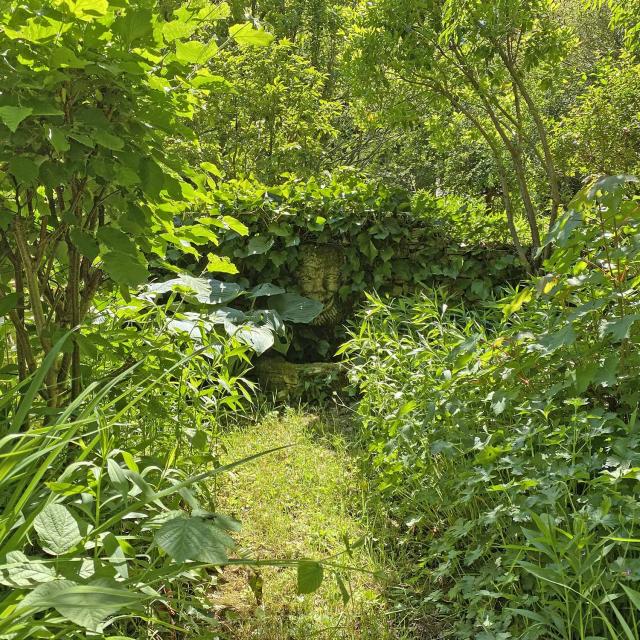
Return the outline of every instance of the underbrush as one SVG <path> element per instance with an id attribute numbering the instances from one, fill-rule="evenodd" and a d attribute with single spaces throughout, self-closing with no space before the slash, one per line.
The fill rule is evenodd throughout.
<path id="1" fill-rule="evenodd" d="M 508 638 L 635 639 L 640 621 L 640 511 L 638 496 L 640 425 L 637 420 L 640 329 L 640 206 L 629 190 L 633 177 L 603 178 L 579 194 L 552 233 L 556 248 L 546 264 L 546 275 L 509 294 L 498 303 L 469 311 L 437 290 L 394 302 L 373 297 L 345 349 L 353 378 L 362 395 L 359 409 L 369 464 L 378 479 L 377 498 L 388 502 L 405 560 L 406 587 L 402 593 L 407 619 L 416 626 L 419 618 L 436 622 L 446 636 L 487 640 Z"/>

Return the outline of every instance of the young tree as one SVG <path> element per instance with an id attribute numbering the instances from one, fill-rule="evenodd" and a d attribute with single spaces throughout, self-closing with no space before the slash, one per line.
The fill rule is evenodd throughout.
<path id="1" fill-rule="evenodd" d="M 573 39 L 571 34 L 556 17 L 552 0 L 497 0 L 493 2 L 478 2 L 467 0 L 402 0 L 383 0 L 367 6 L 352 39 L 359 76 L 369 82 L 373 77 L 383 83 L 401 83 L 421 91 L 421 99 L 445 106 L 464 117 L 490 149 L 499 179 L 509 228 L 520 258 L 529 269 L 535 269 L 537 261 L 534 257 L 543 243 L 545 230 L 530 183 L 530 173 L 535 170 L 544 174 L 547 186 L 545 220 L 547 227 L 555 223 L 561 203 L 558 173 L 550 146 L 547 117 L 544 112 L 542 96 L 559 78 L 562 61 Z M 517 232 L 514 217 L 520 210 L 526 218 L 531 238 L 531 253 L 527 253 Z"/>
<path id="2" fill-rule="evenodd" d="M 195 0 L 163 12 L 153 0 L 24 0 L 6 4 L 1 14 L 0 48 L 2 52 L 0 114 L 0 307 L 15 329 L 18 374 L 23 379 L 36 370 L 39 361 L 51 350 L 59 334 L 79 326 L 86 317 L 98 288 L 107 282 L 126 291 L 148 280 L 150 264 L 159 264 L 170 247 L 199 256 L 197 246 L 217 240 L 213 228 L 224 223 L 209 217 L 181 227 L 175 220 L 186 211 L 207 211 L 209 175 L 195 170 L 171 148 L 176 138 L 199 143 L 188 125 L 216 78 L 206 68 L 206 63 L 218 50 L 215 38 L 206 37 L 212 24 L 230 15 L 228 5 Z M 74 396 L 80 391 L 80 339 L 76 334 L 71 351 L 61 354 L 48 374 L 45 393 L 50 406 L 59 406 L 69 388 Z M 229 28 L 235 39 L 262 45 L 270 39 L 247 23 Z"/>

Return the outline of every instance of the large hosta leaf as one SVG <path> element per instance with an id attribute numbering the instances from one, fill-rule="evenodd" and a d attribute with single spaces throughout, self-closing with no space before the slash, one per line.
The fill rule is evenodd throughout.
<path id="1" fill-rule="evenodd" d="M 311 322 L 322 312 L 323 306 L 321 302 L 293 293 L 283 293 L 285 294 L 276 295 L 269 298 L 269 306 L 273 309 L 278 312 L 282 320 L 297 323 L 307 323 Z"/>
<path id="2" fill-rule="evenodd" d="M 179 516 L 164 523 L 156 533 L 155 539 L 158 546 L 162 549 L 177 562 L 184 562 L 190 560 L 216 564 L 223 564 L 227 562 L 226 548 L 233 546 L 233 541 L 227 534 L 210 522 L 200 517 Z"/>
<path id="3" fill-rule="evenodd" d="M 268 350 L 274 345 L 275 339 L 274 333 L 269 327 L 265 326 L 244 325 L 240 327 L 232 334 L 241 342 L 247 345 L 253 349 L 257 355 L 261 355 Z"/>
<path id="4" fill-rule="evenodd" d="M 217 305 L 226 303 L 238 297 L 245 290 L 241 286 L 235 283 L 229 283 L 220 281 L 213 278 L 199 278 L 184 274 L 176 278 L 172 279 L 162 283 L 156 283 L 151 285 L 146 289 L 151 293 L 161 294 L 171 291 L 180 291 L 189 294 L 199 302 L 205 304 Z"/>
<path id="5" fill-rule="evenodd" d="M 62 555 L 78 544 L 82 539 L 79 525 L 77 521 L 66 507 L 60 504 L 49 504 L 37 515 L 34 521 L 34 526 L 44 550 L 53 555 Z"/>
<path id="6" fill-rule="evenodd" d="M 119 586 L 115 581 L 108 579 L 98 579 L 86 584 L 79 584 L 70 580 L 57 580 L 40 585 L 25 597 L 19 604 L 19 609 L 28 609 L 39 611 L 52 608 L 69 620 L 78 625 L 93 631 L 97 631 L 99 626 L 107 617 L 116 613 L 126 607 L 130 607 L 141 600 L 141 596 L 127 591 Z"/>

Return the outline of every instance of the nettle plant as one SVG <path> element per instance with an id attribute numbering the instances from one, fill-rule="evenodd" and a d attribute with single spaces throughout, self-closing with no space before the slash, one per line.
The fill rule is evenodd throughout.
<path id="1" fill-rule="evenodd" d="M 61 332 L 79 326 L 87 316 L 97 290 L 104 285 L 115 287 L 127 298 L 129 289 L 147 281 L 150 267 L 162 265 L 167 251 L 173 249 L 200 257 L 198 246 L 217 242 L 216 228 L 229 226 L 227 221 L 207 216 L 212 166 L 197 172 L 171 150 L 175 139 L 199 144 L 188 125 L 208 94 L 208 86 L 219 81 L 205 66 L 219 47 L 212 28 L 231 13 L 226 3 L 192 2 L 162 12 L 154 0 L 30 0 L 6 3 L 1 13 L 0 48 L 2 52 L 0 111 L 0 311 L 9 317 L 15 332 L 18 374 L 23 379 L 35 371 L 43 356 L 50 352 Z M 81 391 L 80 358 L 84 343 L 79 334 L 48 371 L 43 392 L 52 407 L 65 402 L 69 386 L 74 397 Z M 241 46 L 267 45 L 271 37 L 248 24 L 230 26 L 229 34 Z M 226 262 L 210 255 L 210 270 L 226 269 Z M 189 211 L 192 224 L 176 225 L 178 217 Z"/>
<path id="2" fill-rule="evenodd" d="M 599 179 L 578 194 L 548 236 L 554 248 L 545 265 L 545 275 L 512 292 L 501 303 L 476 312 L 436 293 L 389 303 L 373 297 L 349 346 L 353 376 L 363 394 L 360 410 L 371 462 L 380 480 L 379 493 L 387 499 L 407 546 L 416 550 L 412 560 L 425 569 L 426 590 L 419 597 L 430 615 L 457 620 L 454 636 L 461 638 L 636 638 L 640 612 L 640 512 L 637 501 L 639 427 L 637 422 L 640 325 L 640 203 L 634 176 L 613 176 Z"/>

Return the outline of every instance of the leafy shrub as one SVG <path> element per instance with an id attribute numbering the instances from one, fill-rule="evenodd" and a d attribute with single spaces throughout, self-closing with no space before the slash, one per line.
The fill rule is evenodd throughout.
<path id="1" fill-rule="evenodd" d="M 640 567 L 638 485 L 640 427 L 637 420 L 640 328 L 640 203 L 629 190 L 635 178 L 620 176 L 601 179 L 580 193 L 551 233 L 556 247 L 546 265 L 547 274 L 481 310 L 469 310 L 436 290 L 411 298 L 391 301 L 371 296 L 360 325 L 344 348 L 363 398 L 359 407 L 370 463 L 379 477 L 379 494 L 392 502 L 391 511 L 419 574 L 411 576 L 416 602 L 430 615 L 458 620 L 450 634 L 460 638 L 637 638 L 640 615 Z"/>
<path id="2" fill-rule="evenodd" d="M 188 122 L 202 106 L 210 85 L 219 79 L 203 65 L 217 52 L 216 38 L 207 32 L 230 15 L 228 4 L 188 3 L 163 12 L 154 0 L 29 1 L 2 4 L 0 46 L 7 56 L 0 75 L 4 89 L 0 98 L 0 240 L 3 244 L 0 277 L 1 312 L 13 323 L 17 338 L 16 369 L 22 379 L 33 372 L 59 336 L 84 321 L 97 290 L 106 284 L 126 291 L 148 280 L 150 265 L 162 263 L 169 247 L 199 258 L 198 247 L 216 241 L 216 220 L 207 217 L 209 173 L 193 169 L 171 144 L 175 137 L 196 141 Z M 48 372 L 47 383 L 40 392 L 48 395 L 51 406 L 64 406 L 69 385 L 74 397 L 80 392 L 80 346 L 76 343 Z M 248 24 L 230 26 L 230 37 L 244 44 L 268 44 L 269 38 Z M 173 218 L 187 210 L 200 214 L 190 225 L 177 226 Z M 29 339 L 32 326 L 36 339 Z"/>
<path id="3" fill-rule="evenodd" d="M 302 255 L 312 245 L 327 245 L 340 247 L 343 253 L 340 285 L 337 296 L 343 320 L 360 301 L 364 291 L 375 289 L 381 293 L 403 294 L 418 285 L 440 283 L 474 301 L 491 298 L 495 281 L 513 278 L 519 271 L 512 250 L 504 241 L 508 235 L 502 227 L 500 215 L 488 219 L 484 206 L 421 194 L 413 198 L 405 191 L 392 189 L 357 176 L 345 174 L 303 181 L 291 178 L 277 186 L 268 186 L 252 180 L 237 180 L 219 185 L 214 197 L 220 209 L 219 213 L 235 216 L 249 228 L 249 234 L 244 238 L 231 228 L 221 240 L 220 251 L 237 265 L 241 276 L 253 284 L 269 282 L 294 292 L 298 286 L 297 271 Z M 291 357 L 301 359 L 328 356 L 337 346 L 336 336 L 328 337 L 332 342 L 318 340 L 317 331 L 297 331 Z M 480 225 L 484 230 L 484 246 L 469 246 L 473 242 L 478 243 Z M 483 247 L 488 243 L 494 247 L 489 261 Z"/>

